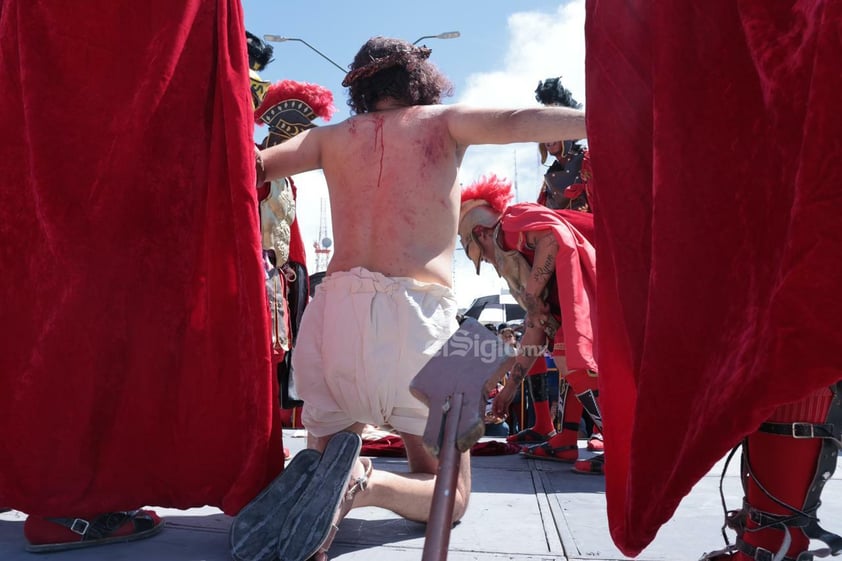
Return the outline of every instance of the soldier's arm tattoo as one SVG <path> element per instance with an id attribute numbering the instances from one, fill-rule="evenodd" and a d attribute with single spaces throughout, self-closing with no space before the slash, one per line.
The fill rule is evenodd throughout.
<path id="1" fill-rule="evenodd" d="M 533 275 L 538 281 L 542 278 L 551 276 L 554 272 L 554 263 L 555 261 L 553 255 L 547 255 L 543 263 L 541 264 L 536 264 L 533 268 Z"/>
<path id="2" fill-rule="evenodd" d="M 525 288 L 525 299 L 528 301 L 538 300 L 542 298 L 542 293 L 550 280 L 555 273 L 555 266 L 556 256 L 558 252 L 558 243 L 553 234 L 548 232 L 542 237 L 537 240 L 532 269 L 532 271 Z"/>

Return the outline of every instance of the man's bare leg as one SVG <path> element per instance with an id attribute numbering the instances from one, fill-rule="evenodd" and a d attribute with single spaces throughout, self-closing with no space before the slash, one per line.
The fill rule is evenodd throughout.
<path id="1" fill-rule="evenodd" d="M 438 460 L 425 449 L 421 436 L 399 433 L 403 440 L 406 449 L 410 473 L 394 473 L 382 470 L 373 470 L 365 490 L 357 494 L 352 508 L 374 506 L 387 509 L 407 519 L 425 523 L 429 517 L 438 465 Z M 453 518 L 454 522 L 460 520 L 467 508 L 471 487 L 470 452 L 464 452 L 461 458 L 456 491 Z M 308 447 L 323 451 L 331 436 L 318 437 L 308 434 Z M 351 475 L 352 481 L 366 472 L 362 460 L 358 460 Z M 361 434 L 364 424 L 355 424 L 345 430 Z"/>

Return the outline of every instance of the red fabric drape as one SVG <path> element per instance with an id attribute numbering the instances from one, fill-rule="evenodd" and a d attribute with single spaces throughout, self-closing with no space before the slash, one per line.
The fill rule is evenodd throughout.
<path id="1" fill-rule="evenodd" d="M 300 225 L 297 217 L 290 226 L 290 246 L 289 261 L 298 263 L 304 265 L 306 269 L 307 259 L 305 247 L 302 235 L 300 229 Z M 294 197 L 297 199 L 297 188 L 294 182 L 293 178 L 289 178 Z"/>
<path id="2" fill-rule="evenodd" d="M 758 426 L 777 405 L 796 400 L 842 377 L 842 299 L 839 294 L 842 283 L 842 115 L 837 100 L 842 87 L 842 3 L 821 1 L 714 0 L 709 2 L 588 0 L 586 24 L 588 136 L 595 184 L 598 275 L 600 394 L 604 411 L 608 513 L 612 537 L 623 552 L 634 556 L 649 543 L 689 490 L 729 448 Z"/>
<path id="3" fill-rule="evenodd" d="M 268 332 L 253 181 L 252 122 L 241 6 L 237 0 L 51 2 L 32 0 L 5 0 L 0 13 L 0 264 L 4 279 L 0 295 L 0 504 L 43 516 L 81 516 L 148 505 L 183 507 L 212 504 L 234 514 L 283 468 L 283 457 L 274 376 L 270 369 Z"/>

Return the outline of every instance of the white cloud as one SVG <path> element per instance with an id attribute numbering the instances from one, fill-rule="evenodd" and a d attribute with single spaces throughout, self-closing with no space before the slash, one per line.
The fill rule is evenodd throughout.
<path id="1" fill-rule="evenodd" d="M 534 91 L 540 81 L 548 77 L 562 76 L 562 82 L 580 103 L 585 100 L 584 48 L 584 0 L 576 0 L 560 5 L 555 12 L 521 12 L 510 15 L 508 22 L 507 51 L 503 62 L 503 69 L 488 73 L 471 74 L 466 81 L 466 87 L 457 102 L 482 106 L 526 107 L 539 105 L 534 96 Z M 483 174 L 493 172 L 517 181 L 519 200 L 535 200 L 543 172 L 539 166 L 536 144 L 499 147 L 486 146 L 469 148 L 459 178 L 465 185 Z"/>
<path id="2" fill-rule="evenodd" d="M 490 107 L 525 107 L 538 105 L 533 93 L 540 81 L 548 77 L 562 76 L 562 82 L 578 101 L 585 103 L 585 85 L 584 0 L 575 0 L 560 5 L 555 12 L 521 12 L 510 15 L 508 22 L 507 53 L 502 63 L 503 69 L 492 72 L 472 74 L 467 78 L 465 90 L 457 100 L 461 103 Z M 516 201 L 536 201 L 544 170 L 540 163 L 536 144 L 517 144 L 506 146 L 473 146 L 468 149 L 460 171 L 460 180 L 465 186 L 485 174 L 493 173 L 511 180 L 516 187 Z M 496 292 L 503 282 L 495 276 L 492 267 L 484 264 L 482 277 L 478 278 L 460 248 L 456 253 L 454 284 L 460 306 L 466 307 L 475 297 Z"/>
<path id="3" fill-rule="evenodd" d="M 584 0 L 575 0 L 568 3 L 562 3 L 555 12 L 521 12 L 512 14 L 508 20 L 507 52 L 502 62 L 503 68 L 494 72 L 473 74 L 466 79 L 464 92 L 458 98 L 459 102 L 482 106 L 526 107 L 536 105 L 534 91 L 539 81 L 549 77 L 562 76 L 565 87 L 571 90 L 577 100 L 583 101 L 585 96 L 584 55 Z"/>

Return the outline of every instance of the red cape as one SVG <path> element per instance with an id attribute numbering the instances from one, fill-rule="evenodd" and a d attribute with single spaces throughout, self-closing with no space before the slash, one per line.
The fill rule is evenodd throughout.
<path id="1" fill-rule="evenodd" d="M 304 266 L 306 271 L 307 260 L 305 248 L 298 218 L 296 217 L 290 227 L 290 248 L 289 261 L 298 263 Z M 297 200 L 297 188 L 292 178 L 289 177 L 294 198 Z"/>
<path id="2" fill-rule="evenodd" d="M 600 392 L 605 424 L 608 517 L 613 540 L 627 556 L 641 552 L 682 499 L 716 461 L 767 418 L 775 407 L 839 380 L 842 369 L 842 298 L 839 293 L 842 276 L 842 112 L 837 101 L 842 87 L 842 3 L 816 0 L 793 2 L 715 0 L 703 3 L 590 0 L 586 6 L 588 136 L 595 183 L 600 325 Z"/>
<path id="3" fill-rule="evenodd" d="M 77 516 L 154 505 L 182 508 L 210 504 L 234 514 L 283 468 L 283 457 L 274 376 L 270 369 L 268 329 L 254 189 L 252 122 L 241 6 L 238 0 L 67 3 L 6 0 L 0 13 L 0 145 L 0 267 L 4 278 L 0 301 L 0 504 L 43 516 Z"/>
<path id="4" fill-rule="evenodd" d="M 550 230 L 559 244 L 559 252 L 555 260 L 555 271 L 554 284 L 558 293 L 558 302 L 562 316 L 561 329 L 566 349 L 566 361 L 569 368 L 598 370 L 594 347 L 594 339 L 596 331 L 596 268 L 594 247 L 574 224 L 578 223 L 584 230 L 588 231 L 593 223 L 592 215 L 583 212 L 553 210 L 536 203 L 520 203 L 508 207 L 501 216 L 500 222 L 507 244 L 514 238 L 517 242 L 512 249 L 516 249 L 525 255 L 531 265 L 534 256 L 524 245 L 524 233 L 529 231 Z"/>

